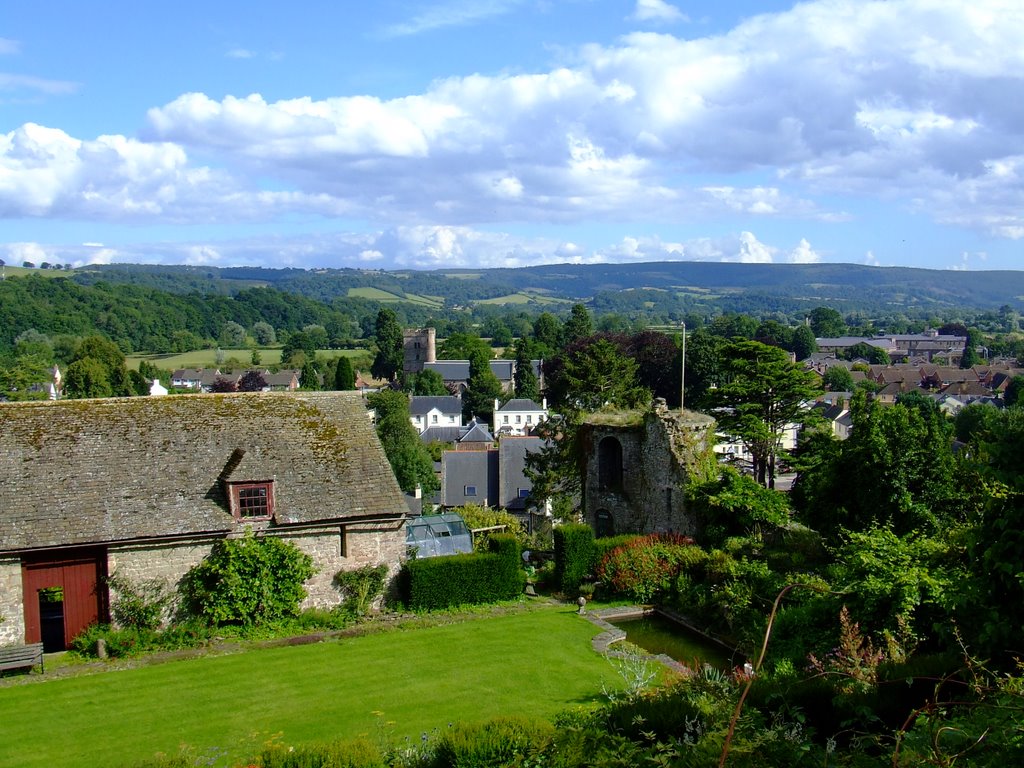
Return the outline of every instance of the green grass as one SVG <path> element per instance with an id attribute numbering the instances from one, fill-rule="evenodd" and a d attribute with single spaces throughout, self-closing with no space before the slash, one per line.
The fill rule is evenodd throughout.
<path id="1" fill-rule="evenodd" d="M 348 296 L 368 299 L 383 302 L 406 302 L 437 309 L 443 308 L 444 298 L 431 297 L 408 293 L 399 294 L 372 287 L 357 287 L 348 289 Z"/>
<path id="2" fill-rule="evenodd" d="M 60 270 L 33 268 L 28 268 L 17 266 L 7 265 L 3 267 L 3 273 L 8 277 L 19 277 L 29 275 L 37 275 L 47 278 L 69 277 L 74 274 L 74 270 Z"/>
<path id="3" fill-rule="evenodd" d="M 476 721 L 499 715 L 521 714 L 547 718 L 568 707 L 598 700 L 603 682 L 614 685 L 620 681 L 612 666 L 591 649 L 590 640 L 598 629 L 575 615 L 574 607 L 554 606 L 526 613 L 474 619 L 455 624 L 389 632 L 310 645 L 264 649 L 0 688 L 0 721 L 3 732 L 0 767 L 125 765 L 151 758 L 158 753 L 176 754 L 184 744 L 199 753 L 218 748 L 237 760 L 252 756 L 259 744 L 276 737 L 288 745 L 365 735 L 375 739 L 382 728 L 398 741 L 462 720 Z"/>
<path id="4" fill-rule="evenodd" d="M 556 298 L 531 292 L 520 292 L 516 293 L 484 300 L 475 301 L 476 304 L 492 304 L 496 305 L 513 304 L 525 304 L 529 303 L 543 305 L 547 305 L 566 304 L 573 303 L 572 300 Z"/>
<path id="5" fill-rule="evenodd" d="M 165 370 L 172 370 L 186 368 L 216 368 L 216 349 L 206 349 L 177 354 L 137 354 L 126 356 L 127 368 L 137 369 L 140 360 L 146 360 Z M 372 353 L 363 349 L 317 350 L 318 360 L 344 356 L 354 358 L 364 355 L 372 358 Z M 221 349 L 225 361 L 236 359 L 244 368 L 251 365 L 251 349 Z M 281 348 L 260 348 L 261 366 L 279 365 L 281 358 Z"/>

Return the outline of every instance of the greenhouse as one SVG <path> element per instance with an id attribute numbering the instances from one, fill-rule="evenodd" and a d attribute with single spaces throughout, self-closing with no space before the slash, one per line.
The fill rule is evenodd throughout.
<path id="1" fill-rule="evenodd" d="M 407 546 L 411 557 L 423 558 L 462 553 L 468 553 L 473 551 L 472 535 L 462 518 L 455 512 L 409 519 L 406 524 L 407 534 Z"/>

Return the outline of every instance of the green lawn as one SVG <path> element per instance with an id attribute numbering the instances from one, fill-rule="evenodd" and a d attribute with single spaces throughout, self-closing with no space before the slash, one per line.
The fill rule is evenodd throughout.
<path id="1" fill-rule="evenodd" d="M 365 735 L 375 739 L 383 729 L 399 741 L 460 720 L 476 721 L 500 714 L 521 714 L 548 717 L 567 707 L 599 699 L 602 683 L 617 685 L 620 679 L 609 663 L 591 649 L 590 640 L 598 629 L 564 605 L 525 613 L 475 619 L 448 625 L 397 631 L 308 645 L 257 650 L 0 688 L 0 767 L 124 765 L 150 758 L 158 753 L 175 754 L 184 744 L 198 752 L 222 749 L 238 760 L 252 755 L 258 745 L 272 738 L 293 744 Z"/>

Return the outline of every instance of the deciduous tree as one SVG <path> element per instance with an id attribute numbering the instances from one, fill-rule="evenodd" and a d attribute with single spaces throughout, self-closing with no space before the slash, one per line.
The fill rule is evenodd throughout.
<path id="1" fill-rule="evenodd" d="M 837 310 L 826 307 L 816 307 L 809 315 L 810 326 L 815 336 L 819 338 L 823 337 L 832 338 L 843 336 L 847 329 L 846 324 L 842 316 Z"/>
<path id="2" fill-rule="evenodd" d="M 251 331 L 256 343 L 262 346 L 266 346 L 275 343 L 276 339 L 276 334 L 274 328 L 268 323 L 264 321 L 259 321 L 253 324 Z"/>
<path id="3" fill-rule="evenodd" d="M 840 365 L 835 365 L 828 368 L 822 377 L 822 384 L 828 391 L 837 392 L 847 392 L 852 391 L 854 383 L 851 371 Z"/>
<path id="4" fill-rule="evenodd" d="M 237 385 L 238 391 L 245 392 L 258 392 L 267 387 L 267 382 L 265 377 L 260 371 L 254 370 L 248 370 L 240 378 Z"/>
<path id="5" fill-rule="evenodd" d="M 801 361 L 818 351 L 816 340 L 814 333 L 808 325 L 800 324 L 793 332 L 789 349 L 794 353 L 797 361 Z"/>
<path id="6" fill-rule="evenodd" d="M 235 321 L 229 321 L 222 326 L 219 336 L 220 343 L 223 347 L 230 348 L 239 348 L 244 346 L 246 341 L 246 332 L 244 327 Z"/>
<path id="7" fill-rule="evenodd" d="M 446 396 L 450 394 L 445 386 L 443 378 L 440 373 L 434 370 L 424 370 L 414 375 L 412 385 L 413 394 L 419 396 Z"/>
<path id="8" fill-rule="evenodd" d="M 454 360 L 471 360 L 474 353 L 481 353 L 488 357 L 491 353 L 490 346 L 476 334 L 458 332 L 452 334 L 442 342 L 437 352 L 439 359 Z"/>
<path id="9" fill-rule="evenodd" d="M 441 487 L 433 468 L 433 460 L 410 421 L 408 399 L 404 393 L 393 390 L 385 390 L 369 396 L 369 404 L 376 410 L 376 429 L 392 469 L 403 492 L 412 493 L 419 484 L 425 497 L 431 496 Z"/>

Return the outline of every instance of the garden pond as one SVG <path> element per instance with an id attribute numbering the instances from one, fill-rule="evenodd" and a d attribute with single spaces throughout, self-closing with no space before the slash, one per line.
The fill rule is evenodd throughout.
<path id="1" fill-rule="evenodd" d="M 672 619 L 656 613 L 618 617 L 607 617 L 607 621 L 615 627 L 625 632 L 627 641 L 653 654 L 663 654 L 689 667 L 708 665 L 724 671 L 743 664 L 744 658 L 737 653 L 732 653 L 724 646 Z"/>

